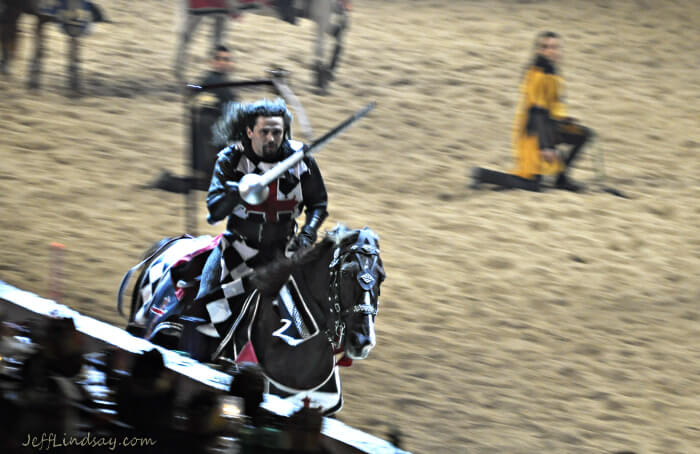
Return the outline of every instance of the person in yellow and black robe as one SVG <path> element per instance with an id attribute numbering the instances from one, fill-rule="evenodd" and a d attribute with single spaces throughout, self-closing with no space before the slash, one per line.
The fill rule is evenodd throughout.
<path id="1" fill-rule="evenodd" d="M 583 187 L 567 177 L 567 171 L 582 148 L 593 137 L 593 132 L 567 116 L 563 98 L 563 80 L 556 70 L 556 64 L 561 56 L 559 36 L 552 32 L 543 32 L 538 35 L 536 42 L 536 56 L 526 72 L 521 88 L 522 95 L 516 112 L 513 139 L 516 166 L 509 174 L 482 168 L 473 169 L 474 188 L 483 183 L 489 183 L 508 188 L 516 188 L 539 191 L 541 187 L 540 183 L 543 175 L 556 175 L 555 188 L 578 191 Z M 567 153 L 555 147 L 563 144 L 571 146 Z"/>

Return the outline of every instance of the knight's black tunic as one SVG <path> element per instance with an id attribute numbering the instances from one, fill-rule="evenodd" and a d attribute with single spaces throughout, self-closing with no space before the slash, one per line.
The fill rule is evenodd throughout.
<path id="1" fill-rule="evenodd" d="M 212 254 L 205 265 L 198 300 L 205 304 L 211 321 L 221 336 L 225 336 L 235 317 L 242 309 L 245 296 L 251 290 L 244 278 L 252 269 L 268 262 L 284 251 L 295 230 L 296 219 L 305 207 L 307 217 L 320 210 L 325 213 L 327 205 L 327 193 L 319 169 L 312 157 L 305 157 L 270 184 L 268 197 L 262 204 L 252 205 L 242 200 L 238 191 L 229 189 L 226 182 L 239 182 L 243 176 L 249 173 L 262 174 L 304 146 L 301 142 L 285 140 L 274 162 L 264 162 L 251 150 L 239 146 L 230 146 L 220 152 L 213 174 L 207 198 L 207 204 L 209 211 L 208 222 L 213 224 L 228 217 L 227 227 L 216 254 Z"/>
<path id="2" fill-rule="evenodd" d="M 262 161 L 252 150 L 244 149 L 239 145 L 227 147 L 220 153 L 215 166 L 207 198 L 209 213 L 208 222 L 213 224 L 228 216 L 227 233 L 245 240 L 250 245 L 256 247 L 286 242 L 294 232 L 295 220 L 305 207 L 308 213 L 317 209 L 327 209 L 327 194 L 321 174 L 313 157 L 307 156 L 269 185 L 270 193 L 266 201 L 258 205 L 251 205 L 243 201 L 237 191 L 228 189 L 225 182 L 239 182 L 243 176 L 249 173 L 262 174 L 304 146 L 301 142 L 286 140 L 282 145 L 278 159 L 273 162 Z"/>

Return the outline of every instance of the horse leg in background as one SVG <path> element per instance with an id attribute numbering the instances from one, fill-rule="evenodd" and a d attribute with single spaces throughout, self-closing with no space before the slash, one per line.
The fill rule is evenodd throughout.
<path id="1" fill-rule="evenodd" d="M 69 61 L 68 65 L 69 81 L 69 86 L 72 94 L 79 95 L 81 87 L 79 73 L 80 56 L 79 53 L 79 39 L 76 37 L 70 37 L 69 48 Z"/>
<path id="2" fill-rule="evenodd" d="M 225 14 L 216 14 L 214 17 L 213 33 L 212 40 L 212 52 L 220 45 L 225 45 L 225 38 L 227 30 L 227 25 L 230 18 Z"/>
<path id="3" fill-rule="evenodd" d="M 2 54 L 0 57 L 0 72 L 4 75 L 10 75 L 10 63 L 16 54 L 18 38 L 18 21 L 21 13 L 18 9 L 10 8 L 4 4 L 4 9 L 0 10 L 0 44 L 2 47 Z"/>
<path id="4" fill-rule="evenodd" d="M 41 16 L 37 16 L 37 21 L 35 27 L 34 55 L 30 65 L 28 87 L 30 89 L 38 89 L 40 85 L 40 79 L 42 62 L 44 50 L 44 24 L 46 23 L 47 19 Z"/>
<path id="5" fill-rule="evenodd" d="M 330 25 L 327 32 L 335 38 L 335 44 L 331 60 L 328 66 L 329 74 L 331 80 L 334 80 L 334 72 L 343 49 L 344 34 L 349 24 L 349 18 L 347 13 L 341 9 L 343 7 L 339 4 L 335 7 L 339 8 L 337 12 L 338 19 L 338 23 Z"/>
<path id="6" fill-rule="evenodd" d="M 183 25 L 178 33 L 178 41 L 176 50 L 175 73 L 175 77 L 178 83 L 184 83 L 184 76 L 183 71 L 186 60 L 187 48 L 194 32 L 202 19 L 202 15 L 197 15 L 191 14 L 185 11 Z"/>
<path id="7" fill-rule="evenodd" d="M 330 25 L 331 7 L 332 0 L 312 0 L 312 18 L 317 24 L 317 30 L 314 48 L 314 55 L 315 57 L 314 68 L 316 75 L 316 85 L 321 93 L 325 93 L 330 77 L 330 71 L 324 63 L 324 45 L 325 35 Z"/>
<path id="8" fill-rule="evenodd" d="M 342 45 L 344 37 L 344 33 L 348 26 L 348 18 L 347 14 L 337 0 L 313 0 L 312 15 L 318 26 L 315 44 L 315 63 L 314 68 L 316 72 L 316 84 L 322 93 L 325 93 L 329 81 L 334 80 L 334 72 L 343 49 Z M 328 65 L 324 64 L 324 42 L 326 33 L 333 36 L 335 40 L 335 45 Z M 335 9 L 337 19 L 337 23 L 331 23 L 331 18 Z"/>

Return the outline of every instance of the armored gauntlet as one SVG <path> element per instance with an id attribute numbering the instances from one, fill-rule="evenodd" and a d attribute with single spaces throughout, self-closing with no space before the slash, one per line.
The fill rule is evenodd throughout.
<path id="1" fill-rule="evenodd" d="M 317 232 L 321 225 L 328 215 L 327 211 L 323 208 L 317 208 L 308 212 L 307 212 L 305 225 L 301 229 L 297 237 L 296 244 L 300 249 L 306 248 L 312 246 L 315 242 L 317 238 Z"/>

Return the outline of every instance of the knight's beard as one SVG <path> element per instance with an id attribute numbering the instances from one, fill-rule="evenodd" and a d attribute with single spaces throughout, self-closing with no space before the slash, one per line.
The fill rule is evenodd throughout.
<path id="1" fill-rule="evenodd" d="M 262 154 L 264 159 L 273 159 L 277 156 L 279 149 L 279 147 L 275 144 L 272 144 L 268 145 L 264 145 L 263 147 Z"/>

